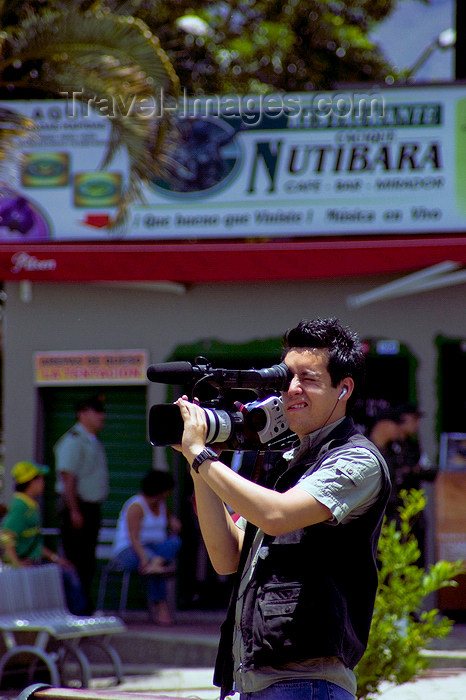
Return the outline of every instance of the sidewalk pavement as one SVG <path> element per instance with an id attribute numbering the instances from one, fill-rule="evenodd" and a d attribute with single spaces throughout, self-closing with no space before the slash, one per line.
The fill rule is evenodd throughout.
<path id="1" fill-rule="evenodd" d="M 219 636 L 220 625 L 224 617 L 224 612 L 187 611 L 178 613 L 175 626 L 167 628 L 157 627 L 150 623 L 145 616 L 127 619 L 128 633 L 114 639 L 121 656 L 126 677 L 117 690 L 132 692 L 150 692 L 174 698 L 195 698 L 199 700 L 215 700 L 219 698 L 219 690 L 212 683 L 213 671 Z M 421 674 L 417 680 L 397 686 L 386 683 L 381 684 L 381 693 L 375 697 L 379 700 L 466 700 L 466 624 L 456 624 L 446 639 L 436 641 L 435 648 L 423 651 L 430 661 L 429 669 Z M 238 700 L 239 695 L 232 695 L 233 700 Z"/>
<path id="2" fill-rule="evenodd" d="M 217 700 L 219 696 L 219 689 L 213 686 L 212 679 L 213 669 L 198 669 L 174 668 L 172 669 L 163 669 L 149 676 L 135 676 L 127 679 L 118 687 L 118 691 L 143 692 L 151 692 L 174 698 L 195 698 L 199 700 Z M 438 674 L 428 674 L 415 681 L 396 686 L 385 683 L 381 686 L 382 693 L 376 697 L 380 700 L 466 700 L 466 669 L 464 672 L 449 670 L 448 675 Z M 233 695 L 231 700 L 237 700 L 239 696 Z"/>
<path id="3" fill-rule="evenodd" d="M 181 699 L 214 700 L 219 699 L 219 689 L 214 686 L 212 680 L 221 623 L 224 617 L 224 612 L 185 611 L 177 613 L 175 626 L 169 627 L 159 627 L 149 621 L 146 613 L 129 613 L 126 619 L 127 631 L 114 637 L 113 642 L 122 660 L 124 679 L 118 686 L 112 685 L 113 680 L 109 675 L 109 668 L 94 659 L 91 687 L 96 690 L 106 689 L 106 700 L 112 700 L 111 691 L 133 693 L 151 693 L 151 700 L 156 700 L 160 697 Z M 466 700 L 466 624 L 456 624 L 446 639 L 436 641 L 435 648 L 423 651 L 430 661 L 429 669 L 421 674 L 417 680 L 397 686 L 386 683 L 381 684 L 381 693 L 373 697 L 377 700 Z M 21 688 L 16 691 L 0 692 L 0 700 L 16 700 Z M 232 696 L 232 700 L 240 700 L 237 694 Z"/>

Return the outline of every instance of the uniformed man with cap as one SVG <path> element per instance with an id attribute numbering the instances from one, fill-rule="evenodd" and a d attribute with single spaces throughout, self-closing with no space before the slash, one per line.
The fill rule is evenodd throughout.
<path id="1" fill-rule="evenodd" d="M 105 425 L 105 410 L 103 402 L 97 395 L 80 401 L 76 406 L 77 422 L 57 442 L 54 448 L 57 474 L 57 490 L 60 495 L 61 528 L 62 540 L 65 553 L 69 560 L 73 562 L 79 574 L 83 588 L 88 600 L 88 614 L 92 614 L 91 586 L 96 564 L 96 548 L 101 521 L 101 505 L 108 495 L 109 483 L 107 460 L 104 447 L 97 436 Z"/>

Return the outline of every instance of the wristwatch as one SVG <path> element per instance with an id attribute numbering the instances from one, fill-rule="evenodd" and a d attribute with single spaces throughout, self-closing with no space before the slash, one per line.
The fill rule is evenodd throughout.
<path id="1" fill-rule="evenodd" d="M 214 460 L 218 460 L 218 456 L 214 449 L 209 447 L 205 447 L 195 458 L 192 463 L 192 468 L 197 474 L 202 463 L 208 459 Z"/>

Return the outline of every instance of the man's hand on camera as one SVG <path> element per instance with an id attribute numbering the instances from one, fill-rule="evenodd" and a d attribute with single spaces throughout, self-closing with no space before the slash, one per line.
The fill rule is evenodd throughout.
<path id="1" fill-rule="evenodd" d="M 188 401 L 187 396 L 183 396 L 175 402 L 179 407 L 184 423 L 184 427 L 182 439 L 181 450 L 184 456 L 191 465 L 195 457 L 204 449 L 207 432 L 207 428 L 204 411 L 199 405 Z"/>

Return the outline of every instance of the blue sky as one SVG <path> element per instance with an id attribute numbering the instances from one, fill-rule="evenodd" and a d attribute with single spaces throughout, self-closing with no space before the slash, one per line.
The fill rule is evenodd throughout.
<path id="1" fill-rule="evenodd" d="M 429 6 L 418 0 L 399 0 L 397 9 L 384 23 L 380 24 L 376 32 L 372 34 L 372 38 L 382 45 L 385 54 L 393 63 L 405 68 L 413 65 L 426 47 L 444 30 L 455 26 L 455 0 L 430 0 Z M 451 80 L 454 76 L 454 50 L 450 49 L 442 51 L 437 49 L 433 52 L 428 60 L 415 76 L 417 80 Z"/>

